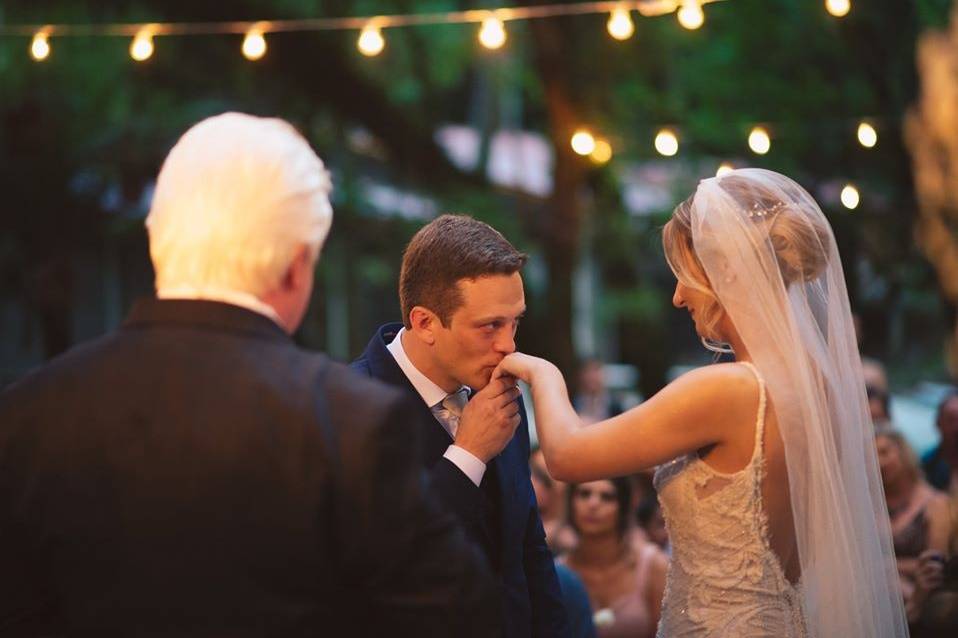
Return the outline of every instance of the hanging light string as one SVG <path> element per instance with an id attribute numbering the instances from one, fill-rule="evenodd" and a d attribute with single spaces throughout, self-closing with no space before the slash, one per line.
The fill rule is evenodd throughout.
<path id="1" fill-rule="evenodd" d="M 443 24 L 463 24 L 480 23 L 492 16 L 504 22 L 567 16 L 611 13 L 617 10 L 636 11 L 642 16 L 652 17 L 675 13 L 690 4 L 690 0 L 633 0 L 629 1 L 610 1 L 509 7 L 432 13 L 380 15 L 360 17 L 341 17 L 219 22 L 150 22 L 154 36 L 231 34 L 244 34 L 256 27 L 267 33 L 310 31 L 360 30 L 373 20 L 382 28 Z M 100 24 L 62 24 L 0 25 L 0 36 L 32 36 L 43 29 L 49 37 L 80 36 L 134 36 L 147 24 L 141 23 L 104 23 Z M 700 6 L 726 0 L 691 0 L 695 4 Z"/>

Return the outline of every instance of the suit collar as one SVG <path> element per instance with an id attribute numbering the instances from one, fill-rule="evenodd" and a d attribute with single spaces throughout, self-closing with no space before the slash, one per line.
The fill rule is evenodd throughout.
<path id="1" fill-rule="evenodd" d="M 223 302 L 204 300 L 142 298 L 136 301 L 123 325 L 123 329 L 134 329 L 161 326 L 178 326 L 219 331 L 233 332 L 270 340 L 291 342 L 290 337 L 273 321 L 267 317 L 251 310 Z"/>
<path id="2" fill-rule="evenodd" d="M 374 333 L 365 350 L 363 356 L 369 367 L 372 376 L 390 384 L 407 387 L 415 394 L 415 390 L 404 374 L 387 348 L 387 344 L 393 340 L 403 325 L 397 322 L 383 325 Z"/>
<path id="3" fill-rule="evenodd" d="M 439 422 L 409 379 L 402 370 L 387 347 L 403 327 L 402 323 L 383 324 L 373 335 L 363 355 L 372 377 L 402 389 L 415 399 L 418 414 L 424 425 L 424 443 L 428 451 L 427 458 L 440 458 L 453 439 Z"/>

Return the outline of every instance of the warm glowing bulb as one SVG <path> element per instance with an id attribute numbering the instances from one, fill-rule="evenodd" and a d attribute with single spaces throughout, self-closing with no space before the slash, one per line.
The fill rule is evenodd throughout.
<path id="1" fill-rule="evenodd" d="M 856 187 L 851 184 L 847 184 L 842 190 L 840 196 L 842 204 L 847 208 L 851 210 L 855 209 L 859 205 L 860 199 L 860 194 Z"/>
<path id="2" fill-rule="evenodd" d="M 376 56 L 382 52 L 385 46 L 385 42 L 379 27 L 372 25 L 367 25 L 362 31 L 359 37 L 357 45 L 360 52 L 364 55 L 370 57 Z"/>
<path id="3" fill-rule="evenodd" d="M 727 162 L 722 162 L 719 166 L 716 172 L 716 177 L 721 177 L 730 173 L 735 169 L 731 164 Z"/>
<path id="4" fill-rule="evenodd" d="M 699 0 L 683 0 L 682 4 L 677 13 L 677 17 L 680 24 L 685 28 L 691 30 L 695 30 L 702 26 L 705 20 L 704 13 L 698 1 Z"/>
<path id="5" fill-rule="evenodd" d="M 878 138 L 877 132 L 873 126 L 866 122 L 860 122 L 857 132 L 857 138 L 861 145 L 867 148 L 872 148 L 877 144 Z"/>
<path id="6" fill-rule="evenodd" d="M 591 154 L 596 148 L 596 141 L 592 134 L 585 130 L 581 129 L 574 133 L 571 139 L 571 144 L 572 148 L 577 154 L 585 156 Z"/>
<path id="7" fill-rule="evenodd" d="M 750 133 L 748 140 L 748 145 L 753 152 L 760 155 L 764 155 L 770 150 L 771 140 L 766 130 L 761 127 L 754 127 Z"/>
<path id="8" fill-rule="evenodd" d="M 612 148 L 608 141 L 601 139 L 596 140 L 594 149 L 590 155 L 591 159 L 597 164 L 605 164 L 610 160 L 613 154 Z"/>
<path id="9" fill-rule="evenodd" d="M 130 54 L 133 59 L 140 62 L 149 59 L 152 55 L 154 51 L 153 37 L 151 32 L 147 29 L 142 29 L 134 38 L 130 46 Z"/>
<path id="10" fill-rule="evenodd" d="M 634 24 L 630 16 L 629 10 L 622 8 L 617 8 L 611 14 L 607 24 L 607 30 L 612 37 L 618 40 L 625 40 L 631 37 L 634 32 Z"/>
<path id="11" fill-rule="evenodd" d="M 678 152 L 679 144 L 677 137 L 670 129 L 662 129 L 656 136 L 654 142 L 655 149 L 662 155 L 667 156 L 673 156 Z"/>
<path id="12" fill-rule="evenodd" d="M 507 36 L 503 22 L 499 19 L 495 17 L 489 17 L 483 20 L 479 33 L 479 41 L 485 47 L 493 50 L 498 49 L 503 46 L 506 41 Z"/>
<path id="13" fill-rule="evenodd" d="M 33 38 L 30 49 L 31 56 L 37 61 L 44 61 L 49 55 L 51 50 L 49 45 L 47 32 L 38 32 Z"/>
<path id="14" fill-rule="evenodd" d="M 839 17 L 843 17 L 849 13 L 851 6 L 850 0 L 826 0 L 825 5 L 827 10 L 832 16 Z"/>
<path id="15" fill-rule="evenodd" d="M 248 59 L 254 61 L 262 58 L 266 51 L 267 47 L 264 35 L 260 29 L 251 29 L 245 36 L 242 46 L 243 55 Z"/>

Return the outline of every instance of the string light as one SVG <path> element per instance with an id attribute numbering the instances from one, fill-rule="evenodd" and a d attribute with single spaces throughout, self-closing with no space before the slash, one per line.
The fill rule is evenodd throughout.
<path id="1" fill-rule="evenodd" d="M 594 163 L 601 165 L 607 163 L 612 158 L 613 152 L 610 143 L 604 139 L 601 138 L 595 141 L 595 147 L 590 156 Z"/>
<path id="2" fill-rule="evenodd" d="M 261 59 L 266 53 L 267 46 L 263 32 L 261 28 L 255 27 L 249 30 L 244 38 L 242 49 L 243 54 L 248 60 L 255 61 Z"/>
<path id="3" fill-rule="evenodd" d="M 584 129 L 578 129 L 573 135 L 571 139 L 571 146 L 574 152 L 580 155 L 585 156 L 590 155 L 595 150 L 597 145 L 594 136 L 588 131 Z"/>
<path id="4" fill-rule="evenodd" d="M 825 5 L 827 10 L 832 16 L 841 18 L 845 16 L 849 13 L 851 6 L 850 0 L 826 0 Z"/>
<path id="5" fill-rule="evenodd" d="M 501 48 L 506 42 L 507 36 L 503 21 L 494 16 L 490 16 L 483 20 L 478 37 L 481 44 L 488 49 L 493 50 Z"/>
<path id="6" fill-rule="evenodd" d="M 629 38 L 633 35 L 635 28 L 628 9 L 620 7 L 615 9 L 610 15 L 607 25 L 608 32 L 615 40 L 625 40 Z"/>
<path id="7" fill-rule="evenodd" d="M 367 57 L 371 57 L 376 56 L 382 52 L 385 46 L 385 42 L 380 29 L 377 25 L 371 23 L 363 28 L 358 40 L 357 45 L 360 52 Z"/>
<path id="8" fill-rule="evenodd" d="M 47 59 L 51 51 L 48 39 L 48 33 L 45 31 L 40 31 L 35 34 L 32 40 L 30 48 L 30 53 L 33 59 L 37 61 L 42 61 Z"/>
<path id="9" fill-rule="evenodd" d="M 848 184 L 842 189 L 840 197 L 842 203 L 848 210 L 854 210 L 860 204 L 860 195 L 858 190 L 853 184 Z"/>
<path id="10" fill-rule="evenodd" d="M 872 148 L 877 144 L 878 138 L 877 132 L 873 126 L 867 122 L 863 121 L 859 125 L 857 131 L 857 137 L 860 144 L 866 148 Z"/>
<path id="11" fill-rule="evenodd" d="M 722 162 L 719 166 L 716 172 L 716 176 L 719 177 L 726 175 L 734 170 L 734 168 L 731 164 L 727 162 Z"/>
<path id="12" fill-rule="evenodd" d="M 683 0 L 681 6 L 677 12 L 677 18 L 681 26 L 689 30 L 695 30 L 702 26 L 705 20 L 704 13 L 700 5 L 698 0 Z"/>
<path id="13" fill-rule="evenodd" d="M 752 129 L 748 138 L 748 145 L 753 152 L 760 155 L 764 155 L 770 150 L 771 142 L 768 132 L 763 127 L 757 126 Z"/>
<path id="14" fill-rule="evenodd" d="M 657 152 L 664 156 L 670 157 L 677 154 L 679 147 L 678 139 L 674 132 L 669 129 L 662 129 L 657 134 L 654 141 L 654 145 Z"/>
<path id="15" fill-rule="evenodd" d="M 129 51 L 132 58 L 136 61 L 141 62 L 150 58 L 154 52 L 153 33 L 151 27 L 143 27 L 137 34 L 131 43 Z"/>

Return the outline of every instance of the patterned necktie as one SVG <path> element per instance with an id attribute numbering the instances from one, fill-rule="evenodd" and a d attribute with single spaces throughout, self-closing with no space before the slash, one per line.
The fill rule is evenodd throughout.
<path id="1" fill-rule="evenodd" d="M 459 391 L 450 394 L 440 403 L 433 407 L 432 411 L 444 426 L 448 433 L 455 439 L 458 428 L 460 418 L 463 410 L 468 400 L 468 388 L 463 387 Z"/>

